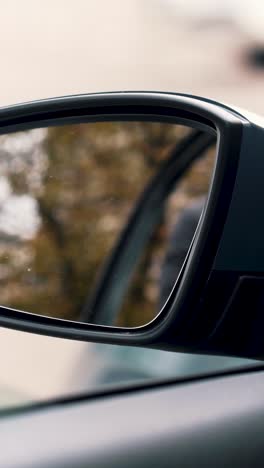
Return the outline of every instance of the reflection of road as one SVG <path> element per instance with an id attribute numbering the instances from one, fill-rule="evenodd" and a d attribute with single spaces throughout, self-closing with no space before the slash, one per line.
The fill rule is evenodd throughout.
<path id="1" fill-rule="evenodd" d="M 15 102 L 57 95 L 95 91 L 125 89 L 153 89 L 177 91 L 205 95 L 257 111 L 263 112 L 263 75 L 248 71 L 242 61 L 242 48 L 246 46 L 246 38 L 237 30 L 231 30 L 229 26 L 200 29 L 182 23 L 165 8 L 161 11 L 159 2 L 152 0 L 111 0 L 65 2 L 61 0 L 47 0 L 43 2 L 13 0 L 13 2 L 1 2 L 1 28 L 0 32 L 1 76 L 0 101 L 2 105 Z M 70 371 L 85 345 L 69 341 L 36 336 L 2 329 L 0 333 L 0 379 L 6 384 L 36 395 L 49 395 L 67 390 L 66 384 Z M 96 367 L 93 358 L 87 351 L 87 359 L 91 361 L 90 366 Z"/>

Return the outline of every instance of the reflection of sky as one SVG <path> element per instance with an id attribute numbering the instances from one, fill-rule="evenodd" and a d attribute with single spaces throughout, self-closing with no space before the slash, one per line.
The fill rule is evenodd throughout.
<path id="1" fill-rule="evenodd" d="M 8 135 L 3 135 L 0 140 L 1 144 L 1 149 L 13 155 L 18 155 L 18 156 L 22 153 L 29 152 L 33 152 L 36 146 L 42 143 L 47 133 L 47 129 L 41 128 L 27 131 L 23 131 L 15 133 Z"/>
<path id="2" fill-rule="evenodd" d="M 36 201 L 30 195 L 14 195 L 12 194 L 10 185 L 8 181 L 5 177 L 0 177 L 0 238 L 1 236 L 1 231 L 6 234 L 13 236 L 17 236 L 25 239 L 33 237 L 39 226 L 40 221 L 38 216 L 37 205 Z"/>
<path id="3" fill-rule="evenodd" d="M 0 176 L 0 239 L 2 234 L 28 239 L 34 236 L 40 224 L 40 220 L 36 201 L 32 196 L 26 193 L 17 195 L 12 192 L 12 188 L 8 179 L 8 168 L 12 168 L 14 172 L 26 171 L 30 178 L 31 185 L 38 183 L 42 175 L 45 168 L 45 163 L 41 149 L 41 144 L 46 136 L 46 129 L 37 129 L 26 132 L 20 132 L 15 134 L 0 136 L 0 148 L 5 154 L 5 158 L 1 159 L 2 173 L 5 171 L 7 175 Z"/>

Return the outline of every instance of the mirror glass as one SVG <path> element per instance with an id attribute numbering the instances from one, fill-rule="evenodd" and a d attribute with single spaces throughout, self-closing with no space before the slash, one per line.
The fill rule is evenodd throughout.
<path id="1" fill-rule="evenodd" d="M 82 322 L 133 327 L 146 324 L 158 314 L 171 292 L 188 251 L 207 196 L 215 159 L 215 140 L 202 132 L 172 123 L 156 122 L 129 121 L 115 122 L 84 123 L 23 131 L 0 136 L 0 305 L 36 314 Z"/>

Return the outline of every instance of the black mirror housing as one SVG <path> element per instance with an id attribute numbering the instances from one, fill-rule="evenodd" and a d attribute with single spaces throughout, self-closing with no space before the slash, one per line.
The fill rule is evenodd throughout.
<path id="1" fill-rule="evenodd" d="M 229 355 L 263 359 L 264 347 L 260 338 L 263 322 L 261 314 L 261 305 L 263 301 L 264 261 L 264 222 L 261 218 L 264 195 L 263 181 L 264 167 L 263 149 L 264 145 L 264 126 L 261 120 L 221 104 L 205 99 L 187 95 L 152 92 L 119 92 L 64 97 L 7 107 L 0 110 L 0 133 L 4 134 L 16 131 L 68 123 L 93 122 L 140 118 L 142 121 L 146 118 L 161 122 L 174 122 L 187 125 L 197 129 L 204 129 L 217 137 L 217 158 L 208 198 L 185 263 L 169 298 L 159 314 L 152 322 L 144 326 L 131 329 L 78 323 L 36 315 L 4 307 L 0 307 L 0 325 L 24 331 L 78 340 L 148 347 L 186 352 Z"/>

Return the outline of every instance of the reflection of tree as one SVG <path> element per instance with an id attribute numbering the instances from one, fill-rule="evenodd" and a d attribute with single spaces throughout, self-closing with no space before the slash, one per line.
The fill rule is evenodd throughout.
<path id="1" fill-rule="evenodd" d="M 139 122 L 108 123 L 72 125 L 36 130 L 0 137 L 1 171 L 13 197 L 26 197 L 37 208 L 30 213 L 24 213 L 24 226 L 16 226 L 16 214 L 12 213 L 0 228 L 0 304 L 40 314 L 71 319 L 76 319 L 95 282 L 98 272 L 117 239 L 139 194 L 180 138 L 187 133 L 188 129 L 170 124 Z M 162 221 L 153 236 L 148 248 L 139 264 L 119 318 L 119 324 L 130 325 L 143 323 L 150 319 L 157 310 L 159 264 L 166 244 L 167 232 L 175 222 L 178 213 L 192 199 L 206 192 L 213 159 L 210 154 L 190 170 L 170 199 Z M 1 184 L 0 180 L 0 219 L 7 201 L 1 198 Z M 8 222 L 13 229 L 8 231 Z"/>
<path id="2" fill-rule="evenodd" d="M 105 123 L 74 125 L 21 133 L 0 138 L 3 173 L 9 182 L 13 192 L 18 196 L 26 195 L 36 201 L 39 221 L 33 235 L 24 237 L 21 231 L 12 239 L 12 249 L 10 249 L 11 235 L 7 236 L 10 244 L 3 241 L 4 229 L 0 239 L 0 300 L 2 304 L 27 310 L 33 312 L 68 318 L 76 318 L 84 299 L 93 285 L 97 273 L 113 245 L 137 197 L 150 177 L 167 155 L 170 148 L 186 130 L 169 124 L 126 122 L 128 123 Z M 135 308 L 146 297 L 139 291 L 143 286 L 142 278 L 147 267 L 146 261 L 138 273 L 138 293 L 131 298 L 129 307 Z M 20 261 L 16 261 L 19 252 L 24 252 Z M 149 300 L 146 308 L 153 308 L 153 304 Z"/>

